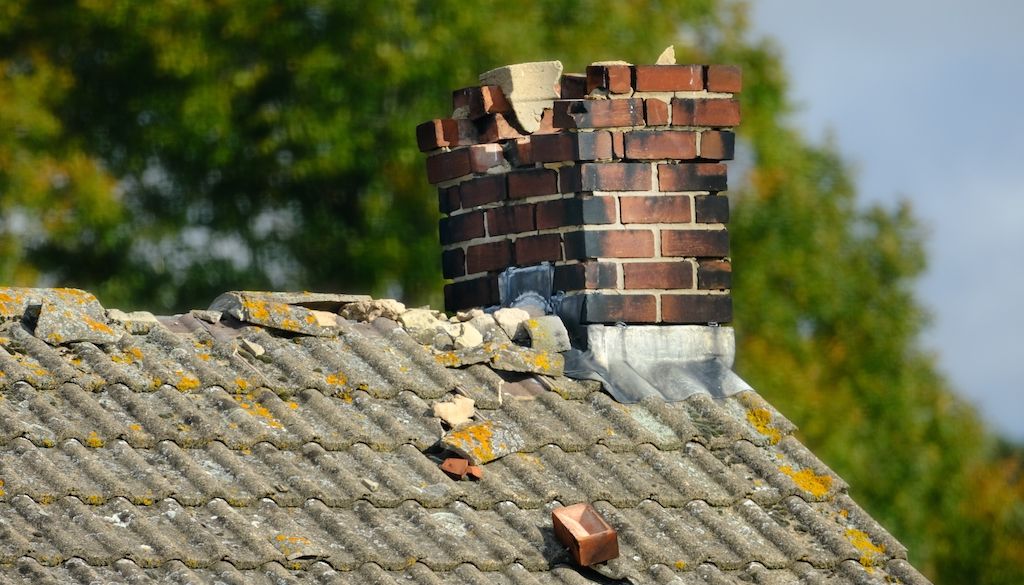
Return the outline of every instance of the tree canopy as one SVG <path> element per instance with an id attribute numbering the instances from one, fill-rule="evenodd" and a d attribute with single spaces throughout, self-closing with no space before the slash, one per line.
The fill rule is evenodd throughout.
<path id="1" fill-rule="evenodd" d="M 92 289 L 109 306 L 167 311 L 203 306 L 228 289 L 298 289 L 367 292 L 438 304 L 440 285 L 436 199 L 425 178 L 413 131 L 416 123 L 448 113 L 450 90 L 475 83 L 477 73 L 508 63 L 559 58 L 571 72 L 605 58 L 651 63 L 666 45 L 675 43 L 680 61 L 737 63 L 744 67 L 740 160 L 733 164 L 733 236 L 739 372 L 798 425 L 809 446 L 851 483 L 853 495 L 910 548 L 911 559 L 938 583 L 1018 583 L 1024 581 L 1024 493 L 1020 451 L 989 436 L 972 411 L 959 402 L 918 342 L 927 318 L 911 291 L 925 264 L 921 231 L 908 204 L 867 208 L 859 201 L 849 170 L 833 146 L 809 143 L 790 122 L 785 73 L 773 44 L 749 38 L 743 3 L 728 0 L 424 1 L 153 0 L 89 0 L 28 3 L 0 1 L 0 283 L 25 285 L 60 284 Z"/>

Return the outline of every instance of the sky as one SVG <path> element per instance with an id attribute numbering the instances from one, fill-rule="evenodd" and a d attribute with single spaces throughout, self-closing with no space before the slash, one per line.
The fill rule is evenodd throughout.
<path id="1" fill-rule="evenodd" d="M 794 120 L 816 142 L 831 136 L 845 160 L 853 165 L 862 201 L 889 204 L 906 197 L 928 233 L 929 268 L 916 289 L 934 319 L 922 339 L 923 346 L 937 353 L 940 366 L 960 395 L 976 406 L 984 418 L 1005 435 L 1024 443 L 1024 104 L 1024 3 L 1016 0 L 859 0 L 855 2 L 824 2 L 820 0 L 751 0 L 751 23 L 755 37 L 773 37 L 783 56 L 790 79 L 791 96 L 798 107 Z"/>

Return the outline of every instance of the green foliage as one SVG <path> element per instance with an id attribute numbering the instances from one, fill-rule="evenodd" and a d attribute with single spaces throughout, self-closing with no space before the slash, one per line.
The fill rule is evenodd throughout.
<path id="1" fill-rule="evenodd" d="M 916 342 L 926 320 L 910 288 L 924 266 L 922 235 L 908 206 L 863 208 L 840 156 L 829 146 L 811 145 L 789 126 L 785 77 L 775 48 L 746 38 L 744 5 L 727 0 L 427 1 L 348 2 L 269 0 L 56 1 L 31 5 L 0 1 L 0 283 L 58 283 L 93 289 L 107 305 L 165 311 L 204 306 L 223 290 L 243 288 L 341 290 L 403 295 L 410 303 L 437 302 L 440 279 L 437 255 L 435 195 L 426 182 L 413 134 L 416 123 L 448 113 L 450 90 L 475 83 L 478 73 L 506 63 L 560 58 L 571 72 L 603 58 L 650 62 L 671 42 L 682 61 L 734 62 L 744 66 L 742 149 L 749 156 L 747 179 L 735 194 L 733 236 L 740 372 L 800 426 L 807 443 L 851 483 L 855 497 L 910 548 L 911 558 L 939 583 L 1015 583 L 1024 581 L 1024 491 L 1020 451 L 993 442 L 970 411 L 956 400 Z"/>

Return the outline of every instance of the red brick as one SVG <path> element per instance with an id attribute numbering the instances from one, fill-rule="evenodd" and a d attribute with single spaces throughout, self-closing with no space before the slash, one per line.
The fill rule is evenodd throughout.
<path id="1" fill-rule="evenodd" d="M 611 258 L 637 258 L 652 257 L 654 253 L 654 246 L 653 233 L 649 230 L 611 230 L 607 231 L 585 231 L 569 232 L 564 235 L 566 259 Z"/>
<path id="2" fill-rule="evenodd" d="M 534 220 L 534 205 L 508 205 L 486 210 L 488 236 L 493 236 L 519 233 L 533 231 L 535 227 Z"/>
<path id="3" fill-rule="evenodd" d="M 503 140 L 521 138 L 523 135 L 515 125 L 503 114 L 499 113 L 495 113 L 482 117 L 475 121 L 478 135 L 477 140 L 482 143 L 493 143 Z"/>
<path id="4" fill-rule="evenodd" d="M 499 86 L 465 87 L 453 93 L 453 109 L 465 108 L 470 119 L 477 119 L 489 114 L 510 112 L 511 108 Z"/>
<path id="5" fill-rule="evenodd" d="M 533 166 L 535 162 L 533 158 L 533 136 L 516 139 L 505 144 L 506 150 L 506 160 L 513 166 L 521 167 L 524 166 Z"/>
<path id="6" fill-rule="evenodd" d="M 740 122 L 740 111 L 738 99 L 712 99 L 672 98 L 672 125 L 677 126 L 692 126 L 731 127 L 738 126 Z"/>
<path id="7" fill-rule="evenodd" d="M 670 124 L 669 111 L 669 104 L 662 100 L 653 98 L 644 99 L 644 104 L 645 112 L 644 117 L 647 126 L 661 126 Z"/>
<path id="8" fill-rule="evenodd" d="M 632 92 L 632 68 L 627 65 L 591 65 L 586 68 L 587 82 L 587 94 L 599 88 L 603 88 L 614 94 L 626 94 Z"/>
<path id="9" fill-rule="evenodd" d="M 444 278 L 453 278 L 465 275 L 465 251 L 459 247 L 451 250 L 442 251 L 442 270 Z"/>
<path id="10" fill-rule="evenodd" d="M 443 471 L 453 479 L 460 480 L 466 476 L 469 466 L 469 461 L 462 458 L 446 458 L 440 465 L 440 469 Z"/>
<path id="11" fill-rule="evenodd" d="M 555 262 L 562 259 L 561 239 L 559 234 L 545 234 L 540 235 L 517 238 L 514 245 L 515 249 L 515 265 L 520 266 L 526 266 L 546 261 Z"/>
<path id="12" fill-rule="evenodd" d="M 555 194 L 559 192 L 558 187 L 558 173 L 552 169 L 543 169 L 518 170 L 507 174 L 507 182 L 508 194 L 511 199 L 515 199 L 535 196 Z"/>
<path id="13" fill-rule="evenodd" d="M 445 309 L 451 312 L 472 308 L 485 307 L 498 304 L 500 300 L 499 290 L 497 284 L 497 275 L 488 275 L 482 277 L 444 285 Z"/>
<path id="14" fill-rule="evenodd" d="M 553 127 L 563 129 L 640 126 L 644 125 L 642 100 L 637 98 L 600 100 L 555 100 L 553 108 Z"/>
<path id="15" fill-rule="evenodd" d="M 729 243 L 728 232 L 722 228 L 718 230 L 662 230 L 661 235 L 662 255 L 668 257 L 710 257 L 721 258 L 729 255 Z"/>
<path id="16" fill-rule="evenodd" d="M 622 264 L 625 289 L 693 289 L 693 267 L 689 261 L 676 262 L 633 262 Z"/>
<path id="17" fill-rule="evenodd" d="M 435 184 L 467 175 L 472 172 L 470 163 L 469 148 L 460 148 L 452 151 L 433 154 L 427 158 L 427 173 L 429 182 Z"/>
<path id="18" fill-rule="evenodd" d="M 701 133 L 700 148 L 700 158 L 711 160 L 732 160 L 734 157 L 735 141 L 735 137 L 734 133 L 725 131 L 705 131 Z"/>
<path id="19" fill-rule="evenodd" d="M 622 223 L 689 223 L 691 219 L 691 208 L 689 196 L 665 195 L 659 196 L 620 196 L 620 204 Z"/>
<path id="20" fill-rule="evenodd" d="M 575 134 L 562 133 L 543 135 L 533 135 L 532 140 L 532 155 L 535 162 L 585 161 L 607 159 L 612 159 L 612 141 L 610 132 L 599 131 Z"/>
<path id="21" fill-rule="evenodd" d="M 537 229 L 545 229 L 569 226 L 604 224 L 616 223 L 616 213 L 614 197 L 597 197 L 561 199 L 537 203 L 536 222 Z"/>
<path id="22" fill-rule="evenodd" d="M 666 323 L 689 324 L 720 323 L 730 322 L 732 318 L 732 303 L 730 295 L 679 295 L 663 294 L 661 298 L 662 308 L 662 321 Z"/>
<path id="23" fill-rule="evenodd" d="M 644 163 L 585 163 L 571 167 L 563 167 L 560 172 L 560 188 L 562 193 L 589 191 L 646 191 L 651 189 L 651 165 Z"/>
<path id="24" fill-rule="evenodd" d="M 478 144 L 469 147 L 470 169 L 473 173 L 485 173 L 490 169 L 496 167 L 503 166 L 505 163 L 504 153 L 501 145 L 497 144 Z"/>
<path id="25" fill-rule="evenodd" d="M 469 180 L 459 184 L 461 203 L 463 207 L 470 208 L 504 200 L 507 196 L 505 178 L 501 175 L 490 175 Z"/>
<path id="26" fill-rule="evenodd" d="M 696 157 L 696 133 L 688 131 L 645 131 L 639 130 L 624 133 L 624 152 L 627 159 L 651 160 L 666 159 L 692 159 Z"/>
<path id="27" fill-rule="evenodd" d="M 438 189 L 439 209 L 441 213 L 447 214 L 459 209 L 461 205 L 460 200 L 460 188 L 458 184 L 453 186 Z"/>
<path id="28" fill-rule="evenodd" d="M 658 182 L 660 191 L 710 191 L 715 192 L 727 190 L 727 167 L 721 163 L 699 163 L 685 164 L 658 164 Z"/>
<path id="29" fill-rule="evenodd" d="M 653 323 L 657 321 L 657 302 L 654 295 L 644 294 L 628 295 L 591 293 L 586 296 L 582 318 L 583 323 L 614 323 L 618 322 L 631 323 Z"/>
<path id="30" fill-rule="evenodd" d="M 728 223 L 729 219 L 729 201 L 727 197 L 723 195 L 699 195 L 694 198 L 695 220 L 699 223 Z"/>
<path id="31" fill-rule="evenodd" d="M 623 132 L 612 132 L 612 142 L 613 158 L 620 159 L 624 158 L 624 145 Z"/>
<path id="32" fill-rule="evenodd" d="M 580 74 L 563 74 L 560 80 L 560 92 L 559 94 L 562 99 L 582 99 L 587 93 L 587 76 Z"/>
<path id="33" fill-rule="evenodd" d="M 418 147 L 423 153 L 443 147 L 448 147 L 452 145 L 453 141 L 457 141 L 458 131 L 458 127 L 456 121 L 452 119 L 435 119 L 421 124 L 416 127 L 416 134 Z"/>
<path id="34" fill-rule="evenodd" d="M 708 91 L 713 92 L 735 93 L 742 91 L 742 71 L 740 67 L 732 65 L 712 65 L 707 68 L 706 75 L 706 86 Z"/>
<path id="35" fill-rule="evenodd" d="M 557 291 L 568 291 L 605 288 L 618 288 L 618 264 L 611 262 L 584 261 L 579 263 L 554 266 L 553 288 Z"/>
<path id="36" fill-rule="evenodd" d="M 704 88 L 703 69 L 702 65 L 641 65 L 635 67 L 636 80 L 634 86 L 637 91 L 658 91 L 662 92 L 683 91 L 699 91 Z"/>
<path id="37" fill-rule="evenodd" d="M 467 273 L 471 274 L 480 272 L 497 271 L 503 270 L 512 265 L 512 246 L 510 241 L 505 240 L 467 247 L 466 253 L 467 267 Z"/>
<path id="38" fill-rule="evenodd" d="M 724 260 L 703 260 L 699 262 L 697 272 L 697 288 L 704 290 L 726 290 L 731 288 L 731 263 Z"/>
<path id="39" fill-rule="evenodd" d="M 440 241 L 444 245 L 471 240 L 471 239 L 485 236 L 484 223 L 484 213 L 480 211 L 473 211 L 440 219 Z"/>
<path id="40" fill-rule="evenodd" d="M 539 128 L 532 133 L 533 136 L 555 133 L 561 131 L 560 129 L 556 129 L 553 124 L 553 119 L 554 115 L 551 108 L 545 108 L 542 113 Z"/>

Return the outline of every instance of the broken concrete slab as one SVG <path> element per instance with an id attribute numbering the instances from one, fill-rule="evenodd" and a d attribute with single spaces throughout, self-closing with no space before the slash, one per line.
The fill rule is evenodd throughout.
<path id="1" fill-rule="evenodd" d="M 134 335 L 142 335 L 147 334 L 161 323 L 153 313 L 146 311 L 140 311 L 126 312 L 116 309 L 110 309 L 106 311 L 107 321 L 121 325 L 130 333 Z"/>
<path id="2" fill-rule="evenodd" d="M 441 440 L 441 445 L 467 459 L 473 465 L 478 465 L 492 461 L 518 451 L 525 446 L 524 441 L 514 429 L 498 421 L 485 421 L 476 423 L 464 425 L 448 432 Z"/>
<path id="3" fill-rule="evenodd" d="M 484 341 L 482 333 L 469 323 L 462 323 L 460 326 L 460 332 L 458 336 L 454 337 L 454 345 L 456 349 L 465 349 L 481 345 Z"/>
<path id="4" fill-rule="evenodd" d="M 88 342 L 102 344 L 116 342 L 125 334 L 125 330 L 116 330 L 107 323 L 105 314 L 98 302 L 86 306 L 44 301 L 40 306 L 35 332 L 35 336 L 52 345 L 57 345 L 75 342 Z"/>
<path id="5" fill-rule="evenodd" d="M 383 317 L 397 322 L 399 315 L 406 311 L 405 305 L 398 301 L 391 299 L 380 299 L 376 300 L 368 299 L 353 302 L 345 305 L 339 312 L 342 317 L 350 320 L 371 322 L 378 318 Z"/>
<path id="6" fill-rule="evenodd" d="M 529 337 L 531 349 L 558 353 L 571 349 L 569 334 L 561 318 L 554 315 L 548 315 L 526 320 L 522 325 Z"/>
<path id="7" fill-rule="evenodd" d="M 434 355 L 435 359 L 443 366 L 457 368 L 486 362 L 492 369 L 515 372 L 540 374 L 550 376 L 559 376 L 563 374 L 565 360 L 560 353 L 534 350 L 513 344 L 486 342 L 480 345 L 463 350 L 441 352 Z"/>
<path id="8" fill-rule="evenodd" d="M 518 308 L 503 308 L 493 312 L 493 317 L 497 323 L 509 338 L 513 340 L 525 338 L 525 332 L 521 330 L 522 324 L 530 318 L 530 314 L 526 310 Z"/>
<path id="9" fill-rule="evenodd" d="M 539 130 L 544 109 L 552 106 L 554 100 L 559 98 L 558 93 L 563 66 L 560 61 L 547 61 L 516 64 L 500 67 L 479 75 L 481 85 L 498 85 L 510 105 L 520 126 L 529 134 Z"/>
<path id="10" fill-rule="evenodd" d="M 222 294 L 211 303 L 209 310 L 222 312 L 241 321 L 280 330 L 315 336 L 328 337 L 338 336 L 339 331 L 338 325 L 324 325 L 324 319 L 306 307 L 273 300 L 277 298 L 293 298 L 297 293 L 255 293 L 234 291 Z"/>
<path id="11" fill-rule="evenodd" d="M 433 405 L 433 410 L 434 416 L 440 418 L 451 427 L 455 427 L 470 421 L 475 413 L 474 404 L 474 400 L 466 396 L 458 395 L 451 400 L 443 402 L 438 402 Z"/>

